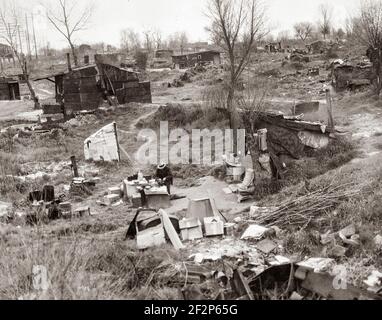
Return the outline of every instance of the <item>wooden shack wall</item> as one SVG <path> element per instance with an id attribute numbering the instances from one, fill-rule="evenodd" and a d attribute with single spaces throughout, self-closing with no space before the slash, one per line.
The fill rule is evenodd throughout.
<path id="1" fill-rule="evenodd" d="M 182 56 L 174 56 L 173 59 L 173 63 L 180 66 L 181 68 L 192 67 L 199 63 L 205 63 L 209 62 L 216 63 L 217 61 L 221 62 L 221 58 L 219 53 L 210 51 L 206 51 L 208 52 L 197 52 Z"/>
<path id="2" fill-rule="evenodd" d="M 150 82 L 141 82 L 135 87 L 126 87 L 116 90 L 118 102 L 121 104 L 124 104 L 132 102 L 145 103 L 152 103 L 151 86 Z"/>
<path id="3" fill-rule="evenodd" d="M 65 109 L 68 114 L 71 113 L 86 110 L 93 110 L 98 108 L 100 104 L 101 100 L 101 94 L 99 89 L 97 85 L 97 70 L 94 68 L 88 68 L 80 70 L 76 70 L 64 76 L 63 84 L 64 94 Z"/>
<path id="4" fill-rule="evenodd" d="M 152 103 L 151 86 L 150 82 L 139 82 L 139 78 L 136 73 L 109 65 L 100 64 L 98 67 L 101 73 L 104 85 L 107 89 L 110 92 L 114 91 L 120 104 L 124 104 L 132 102 L 148 103 Z M 110 81 L 112 85 L 112 89 L 110 86 Z"/>

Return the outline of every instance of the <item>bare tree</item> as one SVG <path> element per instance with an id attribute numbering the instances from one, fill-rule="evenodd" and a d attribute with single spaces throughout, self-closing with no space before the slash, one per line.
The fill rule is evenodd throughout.
<path id="1" fill-rule="evenodd" d="M 178 32 L 173 34 L 168 37 L 168 47 L 171 49 L 177 49 L 181 51 L 183 53 L 184 50 L 186 46 L 189 42 L 188 37 L 186 32 Z"/>
<path id="2" fill-rule="evenodd" d="M 121 31 L 121 48 L 129 52 L 130 51 L 136 51 L 141 48 L 141 46 L 140 35 L 132 29 L 125 29 Z"/>
<path id="3" fill-rule="evenodd" d="M 277 40 L 279 42 L 287 42 L 290 38 L 289 31 L 287 30 L 283 30 L 278 33 Z"/>
<path id="4" fill-rule="evenodd" d="M 236 92 L 240 77 L 251 59 L 252 54 L 255 50 L 257 41 L 261 40 L 267 33 L 265 29 L 265 9 L 258 0 L 210 0 L 209 11 L 208 15 L 211 21 L 211 26 L 209 29 L 213 39 L 219 39 L 222 48 L 226 54 L 229 62 L 229 74 L 228 93 L 226 102 L 226 106 L 230 116 L 230 125 L 233 130 L 239 129 L 241 122 L 237 106 L 234 102 Z M 233 150 L 238 149 L 236 143 Z"/>
<path id="5" fill-rule="evenodd" d="M 95 5 L 92 1 L 87 3 L 85 6 L 81 7 L 78 6 L 78 1 L 72 0 L 54 0 L 56 4 L 54 8 L 50 7 L 46 7 L 47 17 L 49 21 L 53 26 L 67 41 L 71 50 L 73 57 L 75 66 L 78 66 L 78 59 L 75 48 L 74 40 L 75 34 L 76 34 L 86 29 L 88 26 L 95 9 Z"/>
<path id="6" fill-rule="evenodd" d="M 344 38 L 346 34 L 344 30 L 341 28 L 337 28 L 339 29 L 335 30 L 335 34 L 339 41 L 340 40 Z"/>
<path id="7" fill-rule="evenodd" d="M 372 1 L 364 1 L 361 5 L 359 15 L 354 17 L 348 27 L 348 32 L 362 44 L 368 46 L 367 54 L 373 65 L 373 69 L 375 78 L 374 82 L 377 95 L 379 96 L 382 89 L 382 0 L 376 0 Z"/>
<path id="8" fill-rule="evenodd" d="M 128 52 L 130 49 L 130 44 L 129 40 L 128 29 L 123 29 L 125 30 L 121 30 L 120 35 L 120 48 Z"/>
<path id="9" fill-rule="evenodd" d="M 0 39 L 6 42 L 11 49 L 13 57 L 15 57 L 18 64 L 21 69 L 29 90 L 31 95 L 31 97 L 35 104 L 35 109 L 40 108 L 39 100 L 37 96 L 29 78 L 28 63 L 26 58 L 24 54 L 20 50 L 18 41 L 20 29 L 22 28 L 20 17 L 23 16 L 20 11 L 15 0 L 9 1 L 4 0 L 1 4 L 0 9 L 0 28 L 2 31 L 0 34 Z"/>
<path id="10" fill-rule="evenodd" d="M 186 46 L 189 42 L 188 37 L 186 32 L 182 32 L 181 34 L 180 32 L 179 40 L 181 53 L 183 53 L 184 50 Z"/>
<path id="11" fill-rule="evenodd" d="M 163 44 L 163 35 L 161 31 L 157 29 L 157 30 L 154 31 L 152 35 L 155 48 L 157 50 L 161 49 L 161 48 Z"/>
<path id="12" fill-rule="evenodd" d="M 322 4 L 319 6 L 319 10 L 321 17 L 321 19 L 319 23 L 319 29 L 321 34 L 323 35 L 324 39 L 326 39 L 326 37 L 330 35 L 331 30 L 332 26 L 332 17 L 333 11 L 332 7 L 328 4 Z"/>
<path id="13" fill-rule="evenodd" d="M 309 22 L 302 22 L 294 25 L 295 36 L 299 39 L 305 43 L 305 42 L 308 38 L 312 37 L 313 32 L 314 28 L 312 24 Z"/>
<path id="14" fill-rule="evenodd" d="M 149 29 L 147 29 L 142 32 L 143 33 L 144 41 L 144 47 L 150 54 L 153 50 L 153 42 L 154 44 L 153 36 L 153 32 Z"/>

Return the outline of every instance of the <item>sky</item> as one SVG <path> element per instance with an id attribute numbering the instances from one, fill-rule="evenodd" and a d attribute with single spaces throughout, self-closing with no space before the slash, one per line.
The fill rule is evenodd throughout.
<path id="1" fill-rule="evenodd" d="M 96 5 L 96 10 L 93 16 L 91 24 L 88 29 L 77 35 L 75 40 L 77 44 L 103 42 L 116 46 L 120 45 L 120 31 L 125 28 L 132 28 L 138 31 L 145 29 L 159 29 L 165 37 L 175 32 L 180 32 L 184 31 L 188 34 L 190 41 L 208 41 L 209 37 L 205 29 L 208 24 L 208 19 L 205 14 L 208 0 L 93 0 Z M 306 21 L 317 22 L 319 18 L 318 8 L 321 3 L 330 3 L 334 10 L 334 22 L 337 27 L 342 26 L 345 22 L 346 18 L 353 14 L 359 5 L 360 0 L 334 0 L 330 1 L 320 0 L 262 0 L 267 9 L 268 24 L 273 35 L 277 36 L 280 31 L 289 30 L 291 35 L 293 26 L 296 22 Z M 32 0 L 23 2 L 31 6 L 34 13 L 37 40 L 41 45 L 49 40 L 51 47 L 61 48 L 66 46 L 65 39 L 54 30 L 45 19 L 41 1 L 45 1 L 53 5 L 58 0 Z M 89 0 L 77 0 L 79 5 L 86 3 Z"/>

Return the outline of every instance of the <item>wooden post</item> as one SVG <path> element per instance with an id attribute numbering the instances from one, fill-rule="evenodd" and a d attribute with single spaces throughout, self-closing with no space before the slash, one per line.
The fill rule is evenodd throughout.
<path id="1" fill-rule="evenodd" d="M 20 26 L 18 26 L 17 31 L 18 29 L 18 33 L 20 48 L 20 52 L 22 56 L 23 54 L 23 49 L 21 37 Z"/>
<path id="2" fill-rule="evenodd" d="M 34 18 L 33 14 L 31 15 L 32 19 L 33 35 L 34 41 L 34 45 L 36 60 L 38 60 L 38 54 L 37 45 L 36 36 L 34 22 Z"/>
<path id="3" fill-rule="evenodd" d="M 77 157 L 73 156 L 71 158 L 72 165 L 74 176 L 75 178 L 79 177 L 78 169 L 77 165 L 76 158 Z"/>
<path id="4" fill-rule="evenodd" d="M 11 86 L 11 100 L 16 100 L 16 96 L 14 86 Z"/>
<path id="5" fill-rule="evenodd" d="M 26 36 L 27 44 L 28 56 L 30 62 L 32 60 L 31 45 L 29 29 L 28 20 L 27 14 L 25 15 L 26 25 Z"/>
<path id="6" fill-rule="evenodd" d="M 121 160 L 121 155 L 119 143 L 118 138 L 117 125 L 118 124 L 114 123 L 114 129 L 116 141 L 118 153 L 118 162 L 122 161 Z"/>
<path id="7" fill-rule="evenodd" d="M 334 129 L 335 125 L 333 117 L 332 106 L 332 101 L 330 91 L 328 88 L 326 91 L 327 111 L 328 109 L 328 127 Z"/>

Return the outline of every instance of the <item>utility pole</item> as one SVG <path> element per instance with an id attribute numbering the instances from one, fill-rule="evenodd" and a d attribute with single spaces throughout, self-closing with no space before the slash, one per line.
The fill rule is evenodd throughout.
<path id="1" fill-rule="evenodd" d="M 28 19 L 27 14 L 25 14 L 26 24 L 26 36 L 27 42 L 28 56 L 30 62 L 32 59 L 31 48 L 30 35 L 29 30 Z"/>
<path id="2" fill-rule="evenodd" d="M 18 34 L 20 46 L 20 52 L 22 56 L 23 54 L 23 49 L 21 37 L 20 26 L 17 27 L 18 31 Z"/>
<path id="3" fill-rule="evenodd" d="M 35 30 L 34 19 L 33 12 L 31 15 L 32 19 L 32 23 L 33 33 L 34 42 L 35 52 L 36 60 L 38 60 L 38 57 L 37 44 Z"/>

